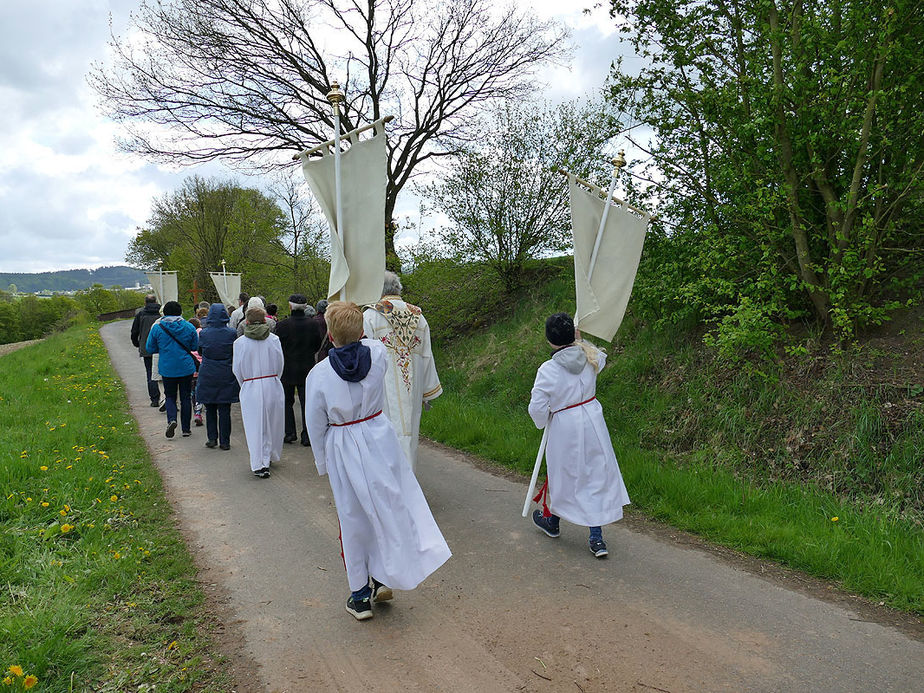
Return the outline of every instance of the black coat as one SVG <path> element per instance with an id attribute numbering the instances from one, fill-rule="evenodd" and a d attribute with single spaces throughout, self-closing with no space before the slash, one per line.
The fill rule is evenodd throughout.
<path id="1" fill-rule="evenodd" d="M 131 329 L 131 340 L 134 346 L 138 348 L 140 357 L 150 356 L 145 349 L 146 342 L 152 326 L 160 316 L 160 304 L 154 303 L 146 303 L 144 306 L 136 311 Z"/>
<path id="2" fill-rule="evenodd" d="M 315 355 L 321 344 L 321 331 L 317 322 L 313 318 L 305 316 L 304 311 L 294 311 L 290 317 L 279 322 L 275 332 L 279 338 L 282 346 L 284 357 L 284 366 L 280 380 L 285 384 L 302 384 L 315 362 Z"/>

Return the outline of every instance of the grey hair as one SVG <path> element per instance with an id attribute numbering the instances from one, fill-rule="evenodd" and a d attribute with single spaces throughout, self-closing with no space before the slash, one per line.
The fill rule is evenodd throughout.
<path id="1" fill-rule="evenodd" d="M 395 295 L 400 296 L 403 290 L 403 286 L 397 274 L 390 271 L 385 271 L 384 278 L 383 296 L 388 295 Z"/>

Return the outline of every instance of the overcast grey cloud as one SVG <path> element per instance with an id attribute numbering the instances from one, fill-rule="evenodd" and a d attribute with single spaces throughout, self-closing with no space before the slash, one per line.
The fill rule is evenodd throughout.
<path id="1" fill-rule="evenodd" d="M 120 130 L 100 115 L 85 78 L 93 62 L 105 61 L 111 19 L 115 32 L 121 31 L 139 0 L 1 0 L 0 5 L 0 245 L 0 271 L 30 272 L 123 263 L 128 242 L 149 216 L 152 199 L 176 187 L 190 173 L 243 177 L 216 164 L 174 171 L 118 152 L 114 142 Z M 576 50 L 573 65 L 549 69 L 541 77 L 547 88 L 541 96 L 556 101 L 585 97 L 600 89 L 620 46 L 610 19 L 600 12 L 588 17 L 581 12 L 581 5 L 543 0 L 521 0 L 545 17 L 555 17 L 571 26 Z M 415 216 L 418 202 L 409 196 L 399 204 L 398 212 Z"/>

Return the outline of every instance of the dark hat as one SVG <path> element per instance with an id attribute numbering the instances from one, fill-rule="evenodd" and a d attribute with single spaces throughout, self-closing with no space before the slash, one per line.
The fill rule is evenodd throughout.
<path id="1" fill-rule="evenodd" d="M 545 326 L 546 339 L 552 344 L 556 346 L 563 346 L 571 344 L 575 341 L 575 330 L 572 318 L 566 313 L 556 313 L 547 318 Z"/>
<path id="2" fill-rule="evenodd" d="M 296 293 L 291 295 L 288 299 L 289 303 L 300 305 L 307 305 L 308 301 L 306 297 L 301 294 Z"/>
<path id="3" fill-rule="evenodd" d="M 168 316 L 180 316 L 182 312 L 181 304 L 176 301 L 169 301 L 163 305 L 163 315 Z"/>
<path id="4" fill-rule="evenodd" d="M 316 306 L 316 312 L 322 315 L 324 314 L 329 304 L 327 299 L 321 299 Z"/>

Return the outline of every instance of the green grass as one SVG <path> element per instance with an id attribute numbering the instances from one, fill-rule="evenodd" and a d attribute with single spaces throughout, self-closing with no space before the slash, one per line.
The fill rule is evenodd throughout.
<path id="1" fill-rule="evenodd" d="M 609 364 L 598 379 L 597 397 L 601 400 L 634 509 L 723 545 L 775 560 L 908 612 L 924 613 L 924 534 L 920 521 L 924 426 L 911 421 L 887 438 L 877 396 L 855 391 L 844 393 L 838 369 L 829 369 L 812 389 L 801 391 L 787 383 L 784 373 L 724 367 L 712 359 L 704 346 L 678 329 L 659 331 L 634 323 L 630 315 L 610 350 Z M 540 438 L 526 412 L 535 370 L 549 356 L 542 329 L 545 316 L 556 310 L 573 310 L 573 292 L 565 269 L 551 262 L 529 292 L 503 306 L 492 306 L 496 323 L 437 343 L 437 361 L 445 393 L 422 420 L 422 435 L 498 462 L 525 475 L 531 472 Z"/>
<path id="2" fill-rule="evenodd" d="M 231 685 L 215 668 L 219 659 L 203 631 L 203 596 L 197 585 L 193 563 L 173 522 L 161 483 L 130 414 L 122 386 L 113 371 L 96 326 L 77 327 L 0 359 L 0 635 L 0 667 L 19 666 L 40 679 L 33 691 L 139 691 L 155 684 L 158 691 L 227 690 Z"/>

